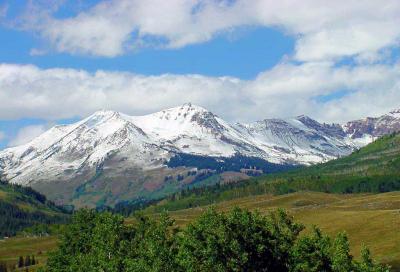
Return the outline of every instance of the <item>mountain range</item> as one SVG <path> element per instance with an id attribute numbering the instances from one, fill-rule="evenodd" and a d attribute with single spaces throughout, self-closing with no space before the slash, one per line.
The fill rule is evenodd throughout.
<path id="1" fill-rule="evenodd" d="M 383 135 L 400 130 L 400 109 L 379 117 L 351 121 L 344 124 L 330 124 L 320 123 L 306 116 L 283 119 L 267 119 L 250 123 L 229 123 L 204 108 L 189 103 L 180 106 L 144 116 L 130 116 L 116 111 L 100 111 L 74 124 L 55 126 L 25 145 L 5 149 L 0 152 L 0 175 L 1 179 L 18 184 L 30 186 L 46 195 L 58 204 L 73 204 L 77 206 L 112 205 L 119 201 L 143 198 L 156 198 L 175 191 L 190 184 L 204 182 L 215 174 L 223 172 L 229 173 L 228 180 L 268 172 L 278 171 L 286 167 L 317 164 L 347 155 Z M 211 160 L 220 168 L 204 166 L 206 160 Z"/>

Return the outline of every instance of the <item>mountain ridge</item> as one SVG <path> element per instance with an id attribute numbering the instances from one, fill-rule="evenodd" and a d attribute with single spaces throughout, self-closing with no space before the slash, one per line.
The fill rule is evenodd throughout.
<path id="1" fill-rule="evenodd" d="M 125 198 L 140 197 L 149 193 L 148 189 L 166 191 L 175 190 L 196 179 L 189 176 L 188 171 L 196 170 L 198 174 L 205 174 L 194 166 L 168 167 L 168 161 L 173 157 L 180 154 L 209 157 L 220 159 L 236 157 L 252 158 L 257 158 L 273 164 L 284 165 L 308 165 L 326 161 L 346 155 L 384 134 L 400 129 L 400 115 L 397 110 L 380 117 L 352 121 L 345 124 L 322 124 L 304 115 L 293 118 L 279 119 L 267 119 L 250 123 L 229 123 L 202 107 L 188 103 L 183 105 L 143 116 L 130 116 L 119 112 L 106 110 L 96 112 L 90 116 L 74 124 L 55 126 L 25 145 L 6 149 L 0 152 L 0 177 L 13 183 L 32 186 L 62 203 L 69 202 L 72 195 L 81 197 L 82 192 L 92 202 L 108 202 L 106 195 L 125 194 Z M 169 176 L 175 177 L 173 185 L 165 183 Z M 58 185 L 67 191 L 55 193 Z M 120 187 L 121 192 L 115 192 Z"/>

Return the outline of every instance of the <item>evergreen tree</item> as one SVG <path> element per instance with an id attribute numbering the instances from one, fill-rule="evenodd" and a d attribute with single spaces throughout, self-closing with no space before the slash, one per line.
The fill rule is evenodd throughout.
<path id="1" fill-rule="evenodd" d="M 24 266 L 24 260 L 22 256 L 20 256 L 18 262 L 18 268 L 20 268 Z"/>
<path id="2" fill-rule="evenodd" d="M 7 270 L 7 266 L 5 262 L 0 262 L 0 272 L 7 272 L 8 268 Z"/>
<path id="3" fill-rule="evenodd" d="M 26 267 L 31 265 L 31 259 L 29 255 L 28 254 L 25 258 L 24 266 Z"/>

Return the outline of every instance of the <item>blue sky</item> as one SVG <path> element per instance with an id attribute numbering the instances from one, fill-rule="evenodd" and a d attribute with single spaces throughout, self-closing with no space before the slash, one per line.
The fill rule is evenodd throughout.
<path id="1" fill-rule="evenodd" d="M 131 114 L 144 114 L 190 101 L 208 108 L 229 121 L 250 121 L 270 117 L 288 117 L 306 113 L 319 121 L 340 122 L 360 117 L 382 114 L 400 106 L 399 83 L 399 20 L 400 4 L 396 1 L 389 1 L 384 5 L 378 1 L 363 3 L 344 1 L 329 3 L 310 1 L 294 1 L 289 5 L 270 0 L 247 2 L 243 0 L 172 0 L 167 3 L 159 0 L 61 1 L 4 1 L 0 5 L 0 97 L 4 104 L 0 111 L 0 148 L 25 143 L 54 124 L 71 123 L 97 110 L 105 108 L 122 111 Z"/>
<path id="2" fill-rule="evenodd" d="M 42 56 L 31 56 L 30 52 L 33 47 L 41 43 L 32 34 L 25 32 L 12 30 L 2 27 L 0 31 L 0 36 L 5 38 L 1 45 L 0 60 L 5 63 L 32 64 L 42 68 L 51 68 L 56 67 L 82 69 L 89 71 L 95 71 L 99 69 L 117 71 L 127 71 L 147 75 L 155 75 L 167 73 L 180 74 L 199 74 L 211 76 L 233 76 L 245 79 L 254 78 L 259 72 L 269 69 L 279 62 L 284 55 L 292 53 L 294 45 L 294 39 L 274 29 L 262 28 L 250 28 L 243 29 L 232 35 L 222 35 L 209 42 L 187 46 L 179 50 L 166 50 L 149 48 L 129 53 L 125 55 L 112 58 L 63 54 L 52 52 Z"/>

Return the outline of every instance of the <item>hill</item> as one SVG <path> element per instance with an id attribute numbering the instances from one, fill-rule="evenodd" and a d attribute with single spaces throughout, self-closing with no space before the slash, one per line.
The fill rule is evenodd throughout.
<path id="1" fill-rule="evenodd" d="M 45 196 L 28 187 L 24 187 L 17 185 L 13 185 L 0 181 L 0 237 L 8 236 L 12 236 L 24 228 L 40 224 L 62 223 L 67 221 L 68 217 L 66 211 L 47 200 Z"/>

